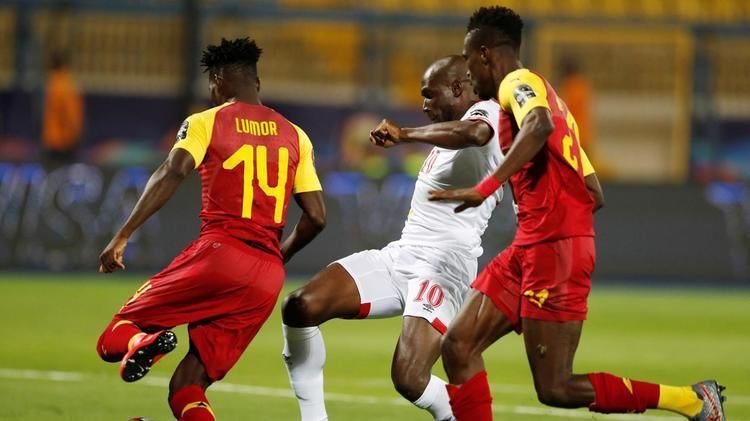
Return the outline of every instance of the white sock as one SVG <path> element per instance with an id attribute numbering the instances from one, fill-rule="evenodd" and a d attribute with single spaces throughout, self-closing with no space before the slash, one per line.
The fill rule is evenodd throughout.
<path id="1" fill-rule="evenodd" d="M 420 398 L 413 402 L 417 407 L 427 410 L 437 421 L 454 421 L 455 419 L 452 412 L 446 387 L 446 382 L 436 376 L 432 375 L 429 382 Z"/>
<path id="2" fill-rule="evenodd" d="M 324 401 L 323 370 L 325 364 L 326 352 L 321 332 L 318 326 L 298 328 L 282 325 L 283 335 L 285 340 L 284 349 L 282 355 L 287 367 L 291 385 L 297 398 L 301 414 L 301 421 L 327 421 L 328 419 Z"/>

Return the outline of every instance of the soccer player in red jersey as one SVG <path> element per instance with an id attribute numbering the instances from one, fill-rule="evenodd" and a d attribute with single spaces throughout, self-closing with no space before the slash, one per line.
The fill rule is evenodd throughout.
<path id="1" fill-rule="evenodd" d="M 604 413 L 638 413 L 654 408 L 672 411 L 693 420 L 724 421 L 722 388 L 714 381 L 703 381 L 692 386 L 676 387 L 638 381 L 605 373 L 575 374 L 571 370 L 587 309 L 587 300 L 595 259 L 594 236 L 592 214 L 602 197 L 598 182 L 586 183 L 584 179 L 584 160 L 579 144 L 575 120 L 549 83 L 536 73 L 522 67 L 519 58 L 523 22 L 516 13 L 505 7 L 482 7 L 470 18 L 464 43 L 464 54 L 475 89 L 481 98 L 497 98 L 502 108 L 500 131 L 505 160 L 492 175 L 473 188 L 434 192 L 431 199 L 461 202 L 457 212 L 479 205 L 503 183 L 510 182 L 518 207 L 518 229 L 512 245 L 495 258 L 471 285 L 474 289 L 443 339 L 442 356 L 451 385 L 447 385 L 454 414 L 458 420 L 484 421 L 492 419 L 491 397 L 481 352 L 510 331 L 522 332 L 538 398 L 543 404 L 565 408 L 587 407 L 592 411 Z"/>
<path id="2" fill-rule="evenodd" d="M 102 253 L 100 271 L 107 273 L 124 268 L 123 254 L 130 235 L 167 202 L 181 182 L 194 168 L 198 169 L 202 183 L 201 229 L 199 237 L 161 272 L 151 278 L 121 308 L 99 338 L 97 350 L 103 361 L 120 362 L 121 377 L 128 383 L 142 378 L 156 361 L 176 347 L 176 337 L 168 328 L 187 323 L 190 340 L 190 348 L 173 375 L 169 387 L 169 403 L 175 418 L 187 421 L 208 421 L 216 419 L 204 393 L 212 383 L 223 378 L 239 358 L 270 314 L 275 304 L 285 276 L 283 264 L 315 237 L 325 226 L 325 209 L 320 186 L 314 166 L 312 144 L 304 132 L 277 112 L 260 104 L 257 64 L 261 51 L 254 41 L 244 38 L 219 43 L 204 50 L 201 63 L 208 73 L 211 100 L 219 106 L 188 117 L 179 131 L 177 142 L 166 160 L 153 174 L 129 218 Z M 304 211 L 292 234 L 284 242 L 280 242 L 288 205 L 292 196 Z"/>

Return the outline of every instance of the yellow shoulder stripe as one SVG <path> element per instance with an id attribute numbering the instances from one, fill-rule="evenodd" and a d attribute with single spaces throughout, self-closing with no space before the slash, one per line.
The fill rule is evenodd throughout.
<path id="1" fill-rule="evenodd" d="M 318 178 L 314 164 L 314 153 L 312 143 L 307 134 L 299 127 L 292 123 L 298 135 L 299 145 L 299 161 L 296 172 L 293 189 L 294 193 L 300 193 L 312 191 L 319 191 L 323 189 Z"/>
<path id="2" fill-rule="evenodd" d="M 213 132 L 215 116 L 217 112 L 232 103 L 226 103 L 221 105 L 190 116 L 184 121 L 177 135 L 177 141 L 172 149 L 181 148 L 189 152 L 192 156 L 195 162 L 196 169 L 203 161 L 211 141 Z"/>

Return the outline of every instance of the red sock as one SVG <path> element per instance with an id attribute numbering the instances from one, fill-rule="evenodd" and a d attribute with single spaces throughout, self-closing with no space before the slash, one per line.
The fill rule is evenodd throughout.
<path id="1" fill-rule="evenodd" d="M 590 373 L 588 377 L 593 386 L 595 393 L 595 402 L 589 407 L 590 411 L 602 413 L 641 413 L 648 409 L 657 408 L 660 392 L 660 388 L 658 384 L 647 383 L 620 377 L 605 373 Z"/>
<path id="2" fill-rule="evenodd" d="M 215 421 L 213 411 L 205 395 L 204 391 L 200 386 L 194 385 L 189 385 L 177 391 L 170 400 L 170 406 L 175 417 L 180 421 Z"/>
<path id="3" fill-rule="evenodd" d="M 446 386 L 449 394 L 451 407 L 454 415 L 457 421 L 492 421 L 492 409 L 491 407 L 492 399 L 487 378 L 487 371 L 482 371 L 474 376 L 463 384 L 459 386 L 451 385 Z"/>
<path id="4" fill-rule="evenodd" d="M 142 332 L 135 324 L 126 320 L 117 319 L 113 319 L 104 331 L 99 338 L 97 345 L 97 351 L 99 355 L 104 361 L 111 362 L 118 362 L 124 357 L 128 350 L 128 345 L 133 336 Z"/>

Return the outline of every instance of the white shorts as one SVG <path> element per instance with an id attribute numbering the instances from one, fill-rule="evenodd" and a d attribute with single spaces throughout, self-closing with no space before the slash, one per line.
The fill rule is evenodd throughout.
<path id="1" fill-rule="evenodd" d="M 392 244 L 380 250 L 368 250 L 356 253 L 336 261 L 347 270 L 354 280 L 359 291 L 361 302 L 359 318 L 382 318 L 400 315 L 422 317 L 443 334 L 457 313 L 470 289 L 470 284 L 477 276 L 477 260 L 450 250 L 418 246 Z"/>

